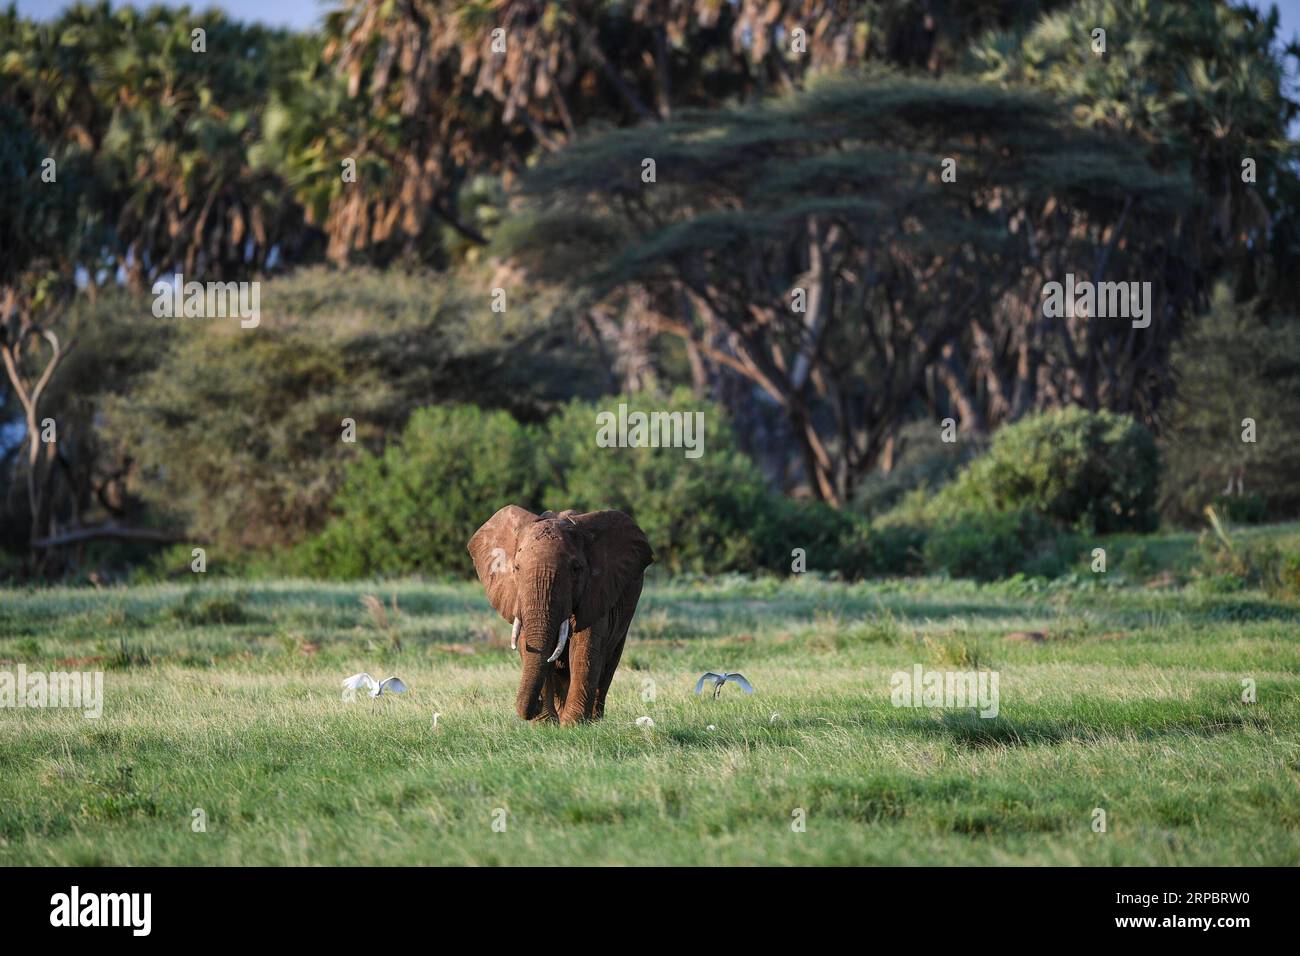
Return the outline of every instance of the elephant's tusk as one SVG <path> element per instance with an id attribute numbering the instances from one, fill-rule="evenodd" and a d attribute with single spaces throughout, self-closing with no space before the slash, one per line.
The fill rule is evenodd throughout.
<path id="1" fill-rule="evenodd" d="M 564 650 L 569 636 L 569 621 L 566 619 L 562 624 L 560 629 L 559 640 L 557 647 L 553 654 L 549 657 L 547 662 L 554 662 Z"/>
<path id="2" fill-rule="evenodd" d="M 517 616 L 514 620 L 512 627 L 511 642 L 511 649 L 514 650 L 517 648 L 517 641 L 522 625 L 521 619 Z"/>

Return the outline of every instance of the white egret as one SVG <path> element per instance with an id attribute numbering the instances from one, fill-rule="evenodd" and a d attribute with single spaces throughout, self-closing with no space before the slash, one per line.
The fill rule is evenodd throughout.
<path id="1" fill-rule="evenodd" d="M 368 688 L 370 698 L 377 698 L 386 691 L 399 694 L 406 692 L 407 688 L 403 681 L 395 676 L 389 677 L 379 683 L 367 673 L 359 673 L 345 679 L 342 683 L 345 690 L 355 692 L 363 688 Z"/>
<path id="2" fill-rule="evenodd" d="M 737 672 L 724 672 L 719 673 L 713 672 L 706 672 L 699 680 L 695 688 L 695 693 L 700 695 L 706 683 L 712 683 L 714 690 L 713 696 L 715 700 L 719 698 L 723 685 L 728 682 L 736 683 L 746 694 L 754 694 L 754 688 L 744 676 Z"/>

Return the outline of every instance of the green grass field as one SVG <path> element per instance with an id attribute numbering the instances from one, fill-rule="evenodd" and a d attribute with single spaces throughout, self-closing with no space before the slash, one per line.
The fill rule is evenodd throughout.
<path id="1" fill-rule="evenodd" d="M 478 585 L 201 581 L 196 585 L 0 591 L 0 670 L 104 670 L 106 706 L 98 721 L 66 709 L 0 709 L 0 864 L 1297 864 L 1300 860 L 1300 610 L 1251 591 L 1213 597 L 1188 588 L 996 585 L 918 579 L 848 585 L 801 576 L 791 580 L 652 582 L 643 599 L 603 723 L 571 729 L 524 725 L 511 710 L 518 665 Z M 969 709 L 901 709 L 890 705 L 890 675 L 918 663 L 933 669 L 992 668 L 1000 674 L 1000 715 L 986 720 Z M 356 670 L 403 676 L 411 691 L 398 699 L 342 701 L 339 682 Z M 758 688 L 751 698 L 728 686 L 719 702 L 691 695 L 696 676 L 709 668 L 742 670 Z M 386 632 L 359 599 L 376 592 L 390 609 Z M 1258 702 L 1242 703 L 1242 678 L 1255 680 Z M 1106 833 L 1093 832 L 1094 808 L 1106 810 Z M 206 832 L 193 832 L 196 808 L 207 814 Z M 641 697 L 649 679 L 657 699 Z"/>

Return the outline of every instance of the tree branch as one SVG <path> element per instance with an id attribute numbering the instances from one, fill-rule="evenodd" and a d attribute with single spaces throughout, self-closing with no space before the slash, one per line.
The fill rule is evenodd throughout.
<path id="1" fill-rule="evenodd" d="M 141 541 L 159 543 L 180 543 L 200 540 L 187 535 L 154 529 L 125 527 L 114 525 L 104 525 L 96 527 L 79 528 L 31 542 L 34 548 L 50 548 L 90 540 L 104 539 Z"/>

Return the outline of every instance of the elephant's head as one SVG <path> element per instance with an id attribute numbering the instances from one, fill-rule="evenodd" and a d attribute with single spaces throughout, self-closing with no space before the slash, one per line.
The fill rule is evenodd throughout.
<path id="1" fill-rule="evenodd" d="M 580 514 L 573 512 L 535 514 L 515 505 L 503 507 L 474 534 L 468 545 L 479 578 L 493 607 L 504 619 L 513 623 L 523 667 L 516 699 L 516 713 L 528 721 L 543 714 L 542 687 L 556 660 L 562 660 L 569 634 L 586 630 L 607 614 L 627 588 L 654 559 L 646 537 L 627 514 L 612 510 Z"/>

